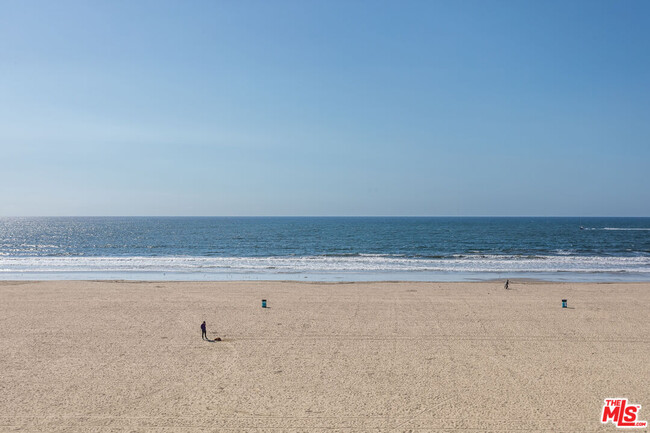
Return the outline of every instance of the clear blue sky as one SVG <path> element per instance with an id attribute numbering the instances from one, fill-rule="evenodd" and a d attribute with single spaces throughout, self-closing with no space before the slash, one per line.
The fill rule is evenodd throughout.
<path id="1" fill-rule="evenodd" d="M 650 216 L 650 1 L 289 1 L 84 1 L 2 1 L 0 9 L 0 215 L 593 215 Z"/>

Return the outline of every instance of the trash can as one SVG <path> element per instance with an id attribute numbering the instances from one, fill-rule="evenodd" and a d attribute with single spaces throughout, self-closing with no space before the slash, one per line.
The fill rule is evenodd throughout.
<path id="1" fill-rule="evenodd" d="M 267 302 L 266 299 L 262 299 L 262 308 L 266 308 L 267 307 L 266 302 Z"/>
<path id="2" fill-rule="evenodd" d="M 567 308 L 567 299 L 562 299 L 562 308 Z"/>

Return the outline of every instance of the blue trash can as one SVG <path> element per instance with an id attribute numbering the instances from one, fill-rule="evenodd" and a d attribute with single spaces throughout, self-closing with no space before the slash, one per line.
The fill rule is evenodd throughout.
<path id="1" fill-rule="evenodd" d="M 567 308 L 567 299 L 562 299 L 562 308 Z"/>
<path id="2" fill-rule="evenodd" d="M 266 299 L 262 299 L 262 308 L 266 308 L 266 301 L 267 303 Z"/>

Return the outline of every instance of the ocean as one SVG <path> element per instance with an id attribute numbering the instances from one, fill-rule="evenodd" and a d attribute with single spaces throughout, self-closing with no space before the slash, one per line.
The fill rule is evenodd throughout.
<path id="1" fill-rule="evenodd" d="M 0 280 L 54 279 L 204 280 L 376 281 L 381 280 L 424 281 L 464 281 L 515 278 L 532 278 L 555 281 L 650 281 L 650 218 L 434 217 L 66 217 L 12 218 L 0 218 Z"/>

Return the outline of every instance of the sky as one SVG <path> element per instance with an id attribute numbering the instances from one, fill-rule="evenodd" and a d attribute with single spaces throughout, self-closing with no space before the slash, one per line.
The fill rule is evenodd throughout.
<path id="1" fill-rule="evenodd" d="M 0 216 L 183 215 L 607 216 L 650 216 L 650 1 L 362 1 L 18 1 L 0 0 Z"/>

